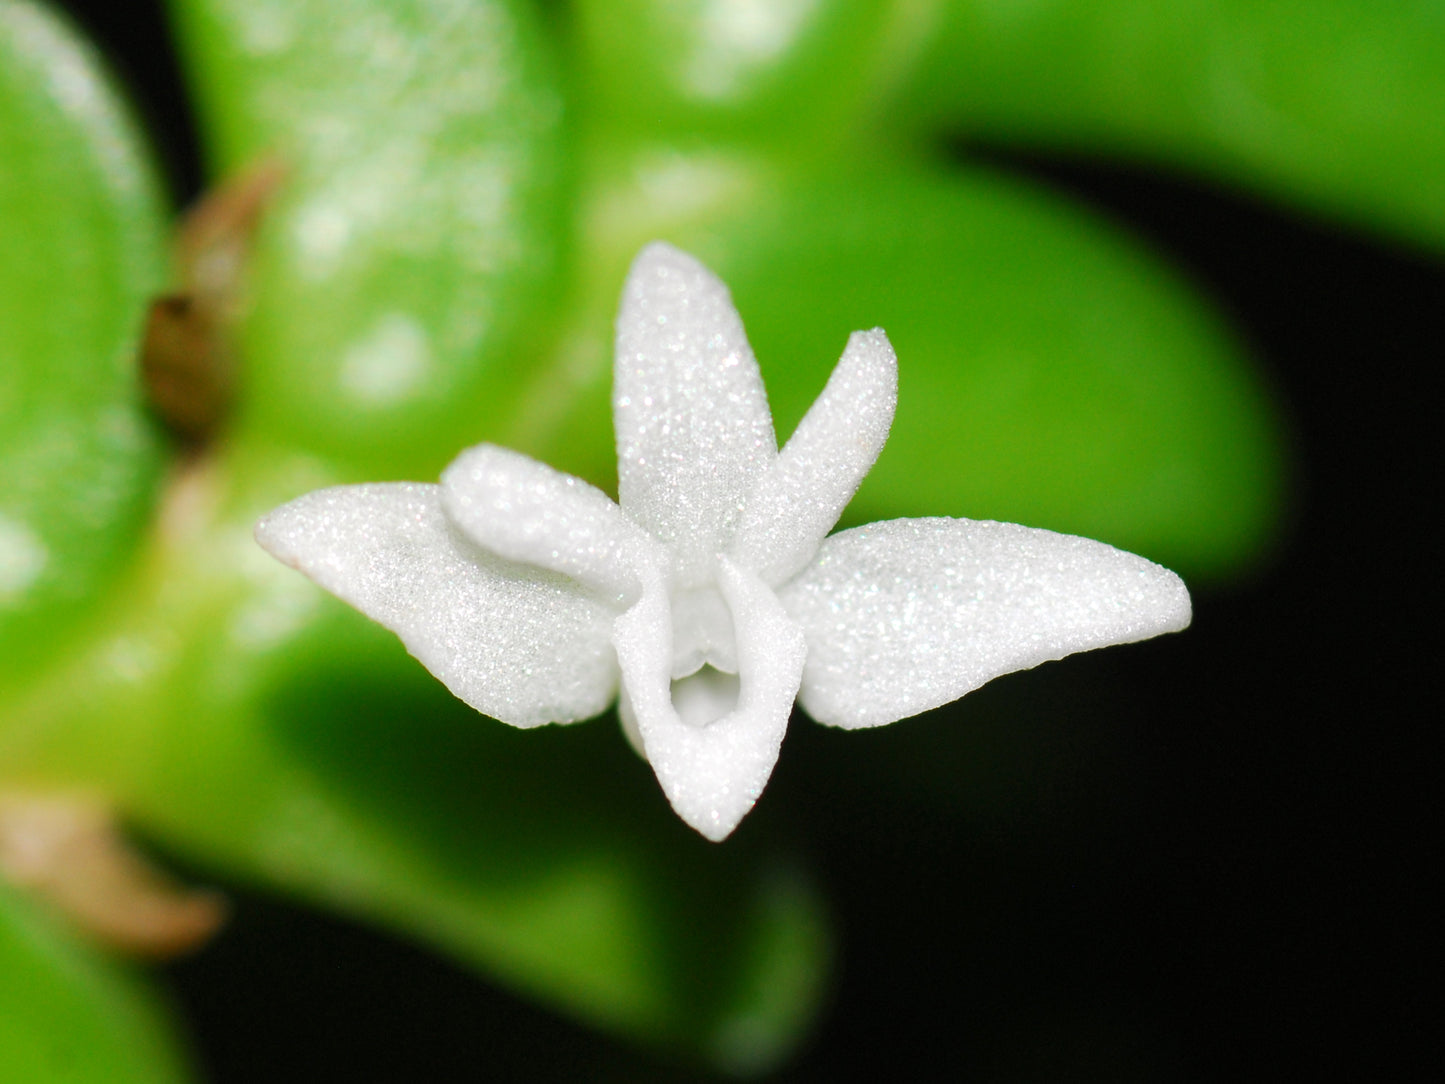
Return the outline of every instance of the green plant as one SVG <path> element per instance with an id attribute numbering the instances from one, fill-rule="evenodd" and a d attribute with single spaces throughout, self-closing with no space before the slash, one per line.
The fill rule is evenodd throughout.
<path id="1" fill-rule="evenodd" d="M 168 289 L 169 219 L 148 147 L 94 53 L 63 20 L 30 0 L 0 1 L 0 778 L 8 795 L 85 794 L 202 868 L 395 926 L 595 1025 L 744 1068 L 774 1064 L 808 1026 L 827 961 L 826 904 L 782 842 L 758 831 L 709 849 L 657 808 L 644 765 L 597 727 L 518 736 L 451 701 L 386 635 L 273 566 L 249 538 L 257 515 L 309 488 L 380 478 L 433 478 L 460 446 L 494 439 L 610 488 L 616 483 L 607 397 L 613 306 L 628 259 L 658 237 L 697 251 L 730 284 L 762 363 L 780 434 L 797 424 L 851 328 L 885 326 L 909 368 L 892 441 L 844 522 L 936 513 L 1015 520 L 1109 540 L 1204 580 L 1234 576 L 1266 546 L 1281 503 L 1277 423 L 1243 352 L 1205 300 L 1137 243 L 1093 214 L 1033 185 L 941 155 L 941 135 L 1128 154 L 1189 168 L 1434 247 L 1441 241 L 1440 22 L 1428 5 L 1387 9 L 1333 0 L 1303 22 L 1292 5 L 1088 0 L 1033 6 L 852 0 L 807 4 L 401 0 L 175 0 L 170 6 L 215 178 L 278 161 L 284 177 L 261 211 L 233 344 L 240 365 L 235 406 L 198 451 L 180 452 L 147 411 L 135 364 L 148 300 Z M 57 994 L 0 1017 L 0 1062 L 56 1048 L 55 1035 L 91 1035 L 71 1077 L 96 1080 L 113 1041 L 153 1080 L 175 1071 L 144 994 L 8 890 L 0 902 L 0 997 L 25 973 Z M 117 1031 L 117 1013 L 152 1022 Z"/>

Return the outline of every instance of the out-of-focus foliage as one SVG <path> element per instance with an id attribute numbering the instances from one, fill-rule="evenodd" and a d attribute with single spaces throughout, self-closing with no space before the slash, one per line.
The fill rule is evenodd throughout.
<path id="1" fill-rule="evenodd" d="M 824 4 L 786 0 L 775 3 L 659 2 L 655 0 L 579 0 L 573 6 L 576 72 L 583 90 L 577 104 L 608 141 L 633 141 L 683 147 L 722 145 L 755 148 L 790 160 L 839 150 L 867 115 L 867 106 L 895 62 L 900 19 L 907 20 L 906 5 L 868 0 L 833 0 Z"/>
<path id="2" fill-rule="evenodd" d="M 1389 230 L 1402 239 L 1437 247 L 1445 243 L 1445 68 L 1445 6 L 1435 0 L 1380 4 L 1364 0 L 1323 0 L 1305 7 L 1287 0 L 1055 0 L 1046 3 L 951 0 L 939 6 L 939 24 L 931 34 L 899 108 L 923 131 L 946 129 L 1017 145 L 1144 157 L 1250 186 L 1287 200 Z"/>
<path id="3" fill-rule="evenodd" d="M 558 308 L 568 193 L 563 99 L 554 58 L 530 5 L 506 0 L 340 4 L 283 0 L 216 0 L 173 5 L 207 129 L 207 146 L 218 174 L 272 157 L 287 171 L 282 193 L 268 209 L 254 276 L 254 305 L 245 330 L 245 426 L 278 441 L 317 450 L 354 468 L 359 478 L 428 473 L 506 408 L 523 360 L 538 351 Z"/>
<path id="4" fill-rule="evenodd" d="M 181 1056 L 160 1009 L 133 975 L 76 940 L 11 889 L 0 883 L 0 1067 L 8 1081 L 56 1084 L 168 1084 L 186 1079 Z"/>
<path id="5" fill-rule="evenodd" d="M 1232 342 L 1190 292 L 1118 235 L 1063 201 L 992 175 L 921 172 L 828 175 L 798 184 L 773 206 L 716 232 L 716 262 L 751 319 L 750 327 L 784 431 L 800 418 L 827 376 L 842 339 L 837 328 L 885 327 L 901 357 L 899 406 L 889 443 L 848 512 L 854 521 L 941 514 L 1039 524 L 1116 543 L 1178 567 L 1218 575 L 1248 560 L 1274 515 L 1276 453 L 1271 418 Z M 774 229 L 749 229 L 748 219 L 761 217 Z"/>
<path id="6" fill-rule="evenodd" d="M 148 296 L 163 284 L 165 221 L 147 151 L 89 50 L 41 10 L 27 3 L 0 3 L 0 465 L 0 691 L 16 682 L 59 642 L 113 577 L 143 536 L 162 464 L 160 444 L 141 408 L 134 354 Z"/>
<path id="7" fill-rule="evenodd" d="M 721 848 L 679 826 L 614 722 L 522 733 L 478 717 L 448 697 L 392 639 L 259 552 L 249 536 L 256 515 L 304 491 L 345 480 L 431 479 L 465 443 L 495 439 L 607 485 L 614 469 L 609 404 L 612 320 L 626 264 L 644 242 L 663 237 L 699 254 L 732 285 L 786 435 L 819 389 L 852 329 L 884 325 L 900 352 L 900 405 L 893 436 L 848 517 L 942 514 L 1007 519 L 1100 537 L 1200 576 L 1227 578 L 1268 542 L 1281 498 L 1277 425 L 1250 363 L 1206 301 L 1123 230 L 1039 187 L 943 158 L 938 148 L 967 139 L 1137 154 L 1237 180 L 1430 242 L 1442 236 L 1440 9 L 1327 2 L 1303 18 L 1283 4 L 1063 0 L 1040 4 L 858 0 L 575 0 L 170 0 L 178 46 L 215 176 L 270 160 L 284 178 L 263 212 L 237 336 L 239 402 L 226 427 L 155 496 L 164 457 L 138 403 L 133 355 L 146 296 L 162 284 L 162 232 L 144 145 L 76 36 L 30 0 L 0 0 L 0 652 L 0 787 L 85 787 L 199 866 L 408 930 L 518 988 L 604 1027 L 746 1070 L 775 1064 L 807 1029 L 828 970 L 826 904 L 759 817 Z M 55 1032 L 38 998 L 17 1041 L 44 1045 Z M 0 909 L 0 1002 L 13 994 L 6 921 Z"/>

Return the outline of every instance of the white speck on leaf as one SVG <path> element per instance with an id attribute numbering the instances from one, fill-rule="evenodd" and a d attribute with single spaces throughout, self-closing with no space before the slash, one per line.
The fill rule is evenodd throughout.
<path id="1" fill-rule="evenodd" d="M 42 539 L 28 526 L 0 513 L 0 604 L 20 596 L 32 586 L 44 571 L 49 561 L 49 552 Z"/>
<path id="2" fill-rule="evenodd" d="M 432 355 L 426 330 L 418 320 L 404 313 L 391 312 L 380 317 L 366 336 L 351 347 L 343 358 L 339 378 L 342 386 L 357 402 L 368 405 L 389 403 L 406 398 L 421 388 L 431 367 Z"/>

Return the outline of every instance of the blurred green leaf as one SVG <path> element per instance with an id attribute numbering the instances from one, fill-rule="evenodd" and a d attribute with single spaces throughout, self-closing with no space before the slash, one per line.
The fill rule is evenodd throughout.
<path id="1" fill-rule="evenodd" d="M 0 658 L 0 687 L 21 678 L 79 616 L 134 550 L 150 509 L 162 462 L 162 447 L 141 406 L 136 377 L 138 340 L 148 295 L 164 284 L 165 224 L 146 150 L 95 55 L 48 11 L 23 0 L 0 2 L 0 463 Z"/>
<path id="2" fill-rule="evenodd" d="M 851 329 L 883 326 L 900 354 L 899 406 L 889 441 L 845 517 L 850 522 L 917 515 L 950 515 L 1018 522 L 1106 540 L 1192 574 L 1219 574 L 1255 555 L 1274 526 L 1280 470 L 1273 415 L 1241 352 L 1196 296 L 1128 238 L 1065 202 L 1012 180 L 983 174 L 915 175 L 838 173 L 794 187 L 761 217 L 711 231 L 714 263 L 734 292 L 764 373 L 780 434 L 789 433 L 822 387 Z"/>
<path id="3" fill-rule="evenodd" d="M 37 908 L 0 881 L 0 1073 L 9 1084 L 166 1084 L 187 1079 L 180 1053 L 151 995 L 134 975 L 105 960 L 62 930 Z"/>
<path id="4" fill-rule="evenodd" d="M 243 334 L 246 366 L 239 426 L 327 453 L 370 478 L 434 476 L 457 449 L 486 435 L 507 412 L 509 384 L 547 342 L 562 281 L 568 191 L 562 100 L 553 61 L 531 5 L 514 0 L 366 2 L 340 4 L 326 0 L 173 0 L 171 6 L 217 172 L 234 171 L 265 159 L 279 160 L 288 174 L 266 215 L 254 269 L 254 307 Z"/>
<path id="5" fill-rule="evenodd" d="M 577 75 L 584 92 L 577 97 L 588 121 L 611 137 L 691 147 L 713 141 L 765 146 L 786 158 L 834 148 L 856 129 L 867 106 L 891 72 L 908 37 L 909 17 L 898 4 L 877 0 L 777 0 L 770 2 L 719 3 L 694 0 L 584 0 L 574 5 Z"/>
<path id="6" fill-rule="evenodd" d="M 957 134 L 1000 142 L 1139 156 L 1178 164 L 1439 246 L 1445 239 L 1445 5 L 1433 1 L 1385 4 L 1362 0 L 1323 0 L 1305 7 L 1290 0 L 1074 0 L 1027 4 L 950 0 L 902 107 L 926 132 L 946 128 Z"/>
<path id="7" fill-rule="evenodd" d="M 173 524 L 128 607 L 130 617 L 10 711 L 0 729 L 0 774 L 28 787 L 82 786 L 109 794 L 150 834 L 201 863 L 320 904 L 408 930 L 514 986 L 598 1026 L 735 1065 L 771 1065 L 797 1041 L 816 1008 L 827 969 L 828 939 L 818 900 L 794 867 L 745 830 L 725 848 L 706 843 L 674 818 L 649 769 L 629 748 L 613 715 L 585 724 L 521 732 L 479 715 L 447 693 L 390 635 L 273 560 L 250 539 L 249 525 L 276 491 L 323 482 L 306 464 L 278 467 L 236 469 L 252 486 L 244 497 L 217 492 L 230 469 L 194 478 L 181 500 L 188 508 L 224 507 L 220 519 Z"/>

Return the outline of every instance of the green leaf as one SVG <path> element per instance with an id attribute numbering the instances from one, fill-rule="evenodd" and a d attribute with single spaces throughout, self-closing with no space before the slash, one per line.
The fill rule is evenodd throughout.
<path id="1" fill-rule="evenodd" d="M 18 679 L 49 651 L 132 554 L 147 517 L 162 463 L 162 446 L 142 408 L 137 383 L 137 348 L 147 297 L 163 284 L 165 223 L 145 148 L 94 54 L 47 10 L 22 0 L 8 0 L 0 6 L 0 463 L 0 654 L 5 660 L 0 686 Z"/>
<path id="2" fill-rule="evenodd" d="M 646 764 L 629 749 L 615 718 L 522 732 L 479 715 L 455 699 L 388 634 L 273 560 L 250 539 L 249 524 L 276 496 L 330 481 L 299 460 L 279 467 L 275 458 L 196 477 L 181 502 L 190 509 L 221 506 L 220 519 L 183 524 L 159 543 L 147 575 L 136 583 L 128 618 L 0 718 L 0 778 L 32 789 L 67 785 L 105 793 L 148 833 L 203 865 L 411 932 L 514 987 L 600 1027 L 733 1065 L 770 1066 L 797 1042 L 816 1009 L 827 967 L 828 939 L 819 902 L 792 862 L 767 847 L 763 830 L 746 828 L 724 847 L 709 844 L 676 820 Z M 251 479 L 245 495 L 220 493 L 228 476 Z"/>
<path id="3" fill-rule="evenodd" d="M 693 147 L 710 141 L 765 146 L 788 158 L 834 148 L 858 126 L 880 85 L 888 78 L 908 41 L 911 21 L 898 4 L 874 0 L 777 0 L 767 3 L 722 4 L 693 0 L 581 0 L 574 8 L 578 78 L 584 92 L 577 97 L 589 123 L 616 137 Z"/>
<path id="4" fill-rule="evenodd" d="M 1368 0 L 1322 0 L 1305 9 L 1290 0 L 1076 0 L 1028 5 L 952 0 L 902 106 L 931 130 L 946 125 L 966 137 L 1145 157 L 1181 165 L 1434 245 L 1445 243 L 1445 41 L 1445 10 L 1438 2 L 1378 4 Z"/>
<path id="5" fill-rule="evenodd" d="M 821 389 L 851 330 L 883 326 L 899 354 L 899 407 L 889 441 L 846 516 L 851 523 L 902 516 L 950 515 L 1018 522 L 1106 540 L 1195 575 L 1223 573 L 1256 555 L 1276 522 L 1281 467 L 1276 420 L 1240 349 L 1197 297 L 1135 243 L 1074 206 L 1012 180 L 983 174 L 841 174 L 793 185 L 770 203 L 752 206 L 734 222 L 712 223 L 694 245 L 731 286 L 764 374 L 780 435 L 788 434 Z"/>
<path id="6" fill-rule="evenodd" d="M 343 4 L 321 0 L 172 0 L 174 18 L 217 170 L 232 171 L 271 157 L 287 169 L 282 189 L 265 213 L 254 269 L 254 306 L 244 331 L 245 378 L 238 426 L 334 456 L 360 477 L 433 477 L 457 449 L 486 435 L 505 412 L 509 386 L 547 340 L 562 278 L 568 191 L 562 100 L 553 63 L 531 5 L 514 0 L 372 0 Z"/>
<path id="7" fill-rule="evenodd" d="M 187 1079 L 182 1058 L 162 1012 L 137 976 L 106 960 L 70 936 L 33 905 L 0 882 L 0 1062 L 5 1080 L 14 1084 L 169 1084 Z"/>

